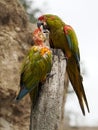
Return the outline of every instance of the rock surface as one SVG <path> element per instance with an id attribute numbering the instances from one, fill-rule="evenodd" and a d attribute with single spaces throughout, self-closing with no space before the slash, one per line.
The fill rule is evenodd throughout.
<path id="1" fill-rule="evenodd" d="M 14 102 L 15 97 L 18 90 L 20 77 L 19 78 L 21 65 L 23 59 L 31 45 L 33 41 L 32 40 L 32 31 L 34 30 L 35 26 L 35 25 L 30 24 L 27 17 L 25 12 L 18 0 L 0 0 L 0 130 L 19 130 L 21 127 L 21 130 L 28 129 L 29 129 L 29 125 L 30 105 L 30 100 L 28 96 L 27 95 L 24 101 L 24 99 L 17 104 L 15 103 Z"/>

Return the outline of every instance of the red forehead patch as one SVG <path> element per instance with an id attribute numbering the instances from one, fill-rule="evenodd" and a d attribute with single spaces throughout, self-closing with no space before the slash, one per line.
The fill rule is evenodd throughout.
<path id="1" fill-rule="evenodd" d="M 45 20 L 45 16 L 41 16 L 37 19 L 39 20 L 41 20 L 39 21 Z"/>

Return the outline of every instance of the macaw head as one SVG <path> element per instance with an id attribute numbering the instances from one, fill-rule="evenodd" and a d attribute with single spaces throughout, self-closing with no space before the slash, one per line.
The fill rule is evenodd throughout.
<path id="1" fill-rule="evenodd" d="M 38 20 L 37 25 L 39 29 L 42 25 L 44 30 L 45 28 L 45 30 L 48 29 L 47 23 L 48 21 L 49 16 L 47 15 L 43 15 L 39 17 Z"/>
<path id="2" fill-rule="evenodd" d="M 49 30 L 50 32 L 51 28 L 56 27 L 57 28 L 60 23 L 61 25 L 61 21 L 62 21 L 58 16 L 50 14 L 47 14 L 43 15 L 38 18 L 37 26 L 39 29 L 42 25 L 44 30 Z"/>

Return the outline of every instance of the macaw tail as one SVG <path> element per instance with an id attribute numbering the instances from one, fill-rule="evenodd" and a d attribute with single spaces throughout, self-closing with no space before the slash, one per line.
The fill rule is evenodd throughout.
<path id="1" fill-rule="evenodd" d="M 78 98 L 79 103 L 82 111 L 83 115 L 85 115 L 84 104 L 84 102 L 87 108 L 88 112 L 90 112 L 89 109 L 88 103 L 86 97 L 82 82 L 83 79 L 82 78 L 80 74 L 80 71 L 78 65 L 74 56 L 72 57 L 70 57 L 67 61 L 67 67 L 66 68 L 69 78 L 74 90 L 75 91 Z"/>
<path id="2" fill-rule="evenodd" d="M 31 101 L 32 101 L 33 108 L 34 108 L 38 101 L 41 89 L 42 85 L 40 82 L 39 85 L 38 85 L 29 93 Z"/>
<path id="3" fill-rule="evenodd" d="M 15 100 L 18 102 L 26 95 L 29 93 L 29 90 L 24 87 L 21 87 L 19 92 Z"/>
<path id="4" fill-rule="evenodd" d="M 37 85 L 37 86 L 32 89 L 29 90 L 25 88 L 25 87 L 20 89 L 19 93 L 16 98 L 16 100 L 15 98 L 16 102 L 19 102 L 23 97 L 29 93 L 30 94 L 30 98 L 32 102 L 33 108 L 36 104 L 39 96 L 40 90 L 40 86 Z"/>

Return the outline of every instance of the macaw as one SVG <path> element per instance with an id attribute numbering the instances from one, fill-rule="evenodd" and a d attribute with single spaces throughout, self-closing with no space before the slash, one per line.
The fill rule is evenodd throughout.
<path id="1" fill-rule="evenodd" d="M 69 78 L 74 90 L 76 93 L 83 115 L 85 115 L 84 102 L 86 106 L 89 113 L 89 108 L 84 89 L 82 81 L 83 80 L 81 75 L 80 68 L 80 54 L 79 50 L 77 37 L 74 30 L 71 26 L 64 23 L 58 16 L 50 14 L 46 14 L 39 17 L 38 20 L 37 24 L 38 28 L 42 28 L 40 27 L 43 26 L 44 30 L 48 30 L 49 32 L 49 39 L 50 47 L 60 49 L 63 51 L 67 64 L 66 68 Z"/>
<path id="2" fill-rule="evenodd" d="M 31 47 L 23 62 L 22 67 L 20 79 L 20 90 L 18 96 L 16 97 L 16 101 L 18 101 L 22 99 L 26 94 L 30 93 L 30 95 L 33 105 L 37 104 L 36 103 L 37 96 L 38 96 L 41 85 L 43 85 L 43 84 L 45 81 L 51 70 L 52 66 L 52 53 L 49 47 L 44 45 L 45 39 L 45 37 L 41 30 L 37 28 L 33 33 L 33 36 L 34 46 Z"/>

